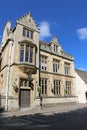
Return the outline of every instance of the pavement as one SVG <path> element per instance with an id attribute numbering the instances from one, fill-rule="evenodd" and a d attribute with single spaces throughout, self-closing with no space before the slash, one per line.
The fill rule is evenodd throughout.
<path id="1" fill-rule="evenodd" d="M 54 113 L 56 114 L 59 113 L 65 113 L 73 111 L 78 110 L 85 108 L 87 108 L 87 104 L 53 104 L 51 105 L 43 106 L 42 109 L 39 107 L 34 108 L 30 109 L 22 109 L 18 111 L 14 111 L 2 112 L 2 115 L 5 117 L 10 117 L 17 116 L 15 117 L 19 116 L 30 115 L 36 114 L 51 115 Z"/>

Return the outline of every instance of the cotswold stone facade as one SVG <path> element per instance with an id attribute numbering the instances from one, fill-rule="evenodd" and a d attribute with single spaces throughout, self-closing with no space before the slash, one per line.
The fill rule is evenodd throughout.
<path id="1" fill-rule="evenodd" d="M 53 36 L 52 40 L 48 43 L 39 40 L 39 37 L 40 31 L 30 13 L 28 13 L 16 21 L 16 25 L 12 30 L 10 21 L 8 21 L 4 29 L 3 34 L 0 55 L 1 53 L 0 64 L 0 86 L 1 104 L 2 108 L 4 105 L 6 110 L 16 109 L 27 108 L 35 107 L 35 106 L 40 104 L 40 101 L 39 96 L 43 98 L 43 104 L 52 103 L 59 103 L 74 102 L 76 101 L 75 94 L 75 88 L 74 81 L 75 77 L 74 72 L 74 57 L 64 52 L 56 36 Z"/>

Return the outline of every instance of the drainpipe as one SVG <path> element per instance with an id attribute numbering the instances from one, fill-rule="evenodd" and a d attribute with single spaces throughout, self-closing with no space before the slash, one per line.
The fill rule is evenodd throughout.
<path id="1" fill-rule="evenodd" d="M 8 111 L 8 94 L 9 84 L 10 74 L 10 70 L 11 60 L 11 56 L 12 50 L 13 40 L 11 38 L 9 42 L 9 47 L 8 60 L 7 69 L 7 73 L 6 86 L 6 97 L 5 106 L 5 110 Z"/>

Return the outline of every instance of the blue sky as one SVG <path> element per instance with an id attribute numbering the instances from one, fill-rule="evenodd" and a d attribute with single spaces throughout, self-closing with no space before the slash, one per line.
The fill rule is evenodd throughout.
<path id="1" fill-rule="evenodd" d="M 87 56 L 87 0 L 0 0 L 0 40 L 1 42 L 2 34 L 3 30 L 5 25 L 8 20 L 10 20 L 12 24 L 12 28 L 14 27 L 17 19 L 24 15 L 28 12 L 32 12 L 31 13 L 37 24 L 41 30 L 41 33 L 40 38 L 45 41 L 48 42 L 50 42 L 54 34 L 55 35 L 56 35 L 63 49 L 64 50 L 68 53 L 73 55 L 75 59 L 75 68 L 80 69 L 87 71 L 87 60 L 86 62 Z"/>

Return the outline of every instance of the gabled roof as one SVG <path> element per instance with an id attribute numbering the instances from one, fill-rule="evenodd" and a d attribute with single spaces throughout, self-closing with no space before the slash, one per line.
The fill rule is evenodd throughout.
<path id="1" fill-rule="evenodd" d="M 23 25 L 23 26 L 31 28 L 38 31 L 39 32 L 40 31 L 35 21 L 30 13 L 30 12 L 26 14 L 17 20 L 17 23 Z"/>
<path id="2" fill-rule="evenodd" d="M 87 72 L 82 70 L 75 69 L 76 73 L 81 77 L 83 81 L 87 83 Z"/>
<path id="3" fill-rule="evenodd" d="M 57 35 L 54 35 L 50 43 L 50 44 L 54 43 L 52 44 L 60 45 L 60 44 L 56 36 Z"/>

